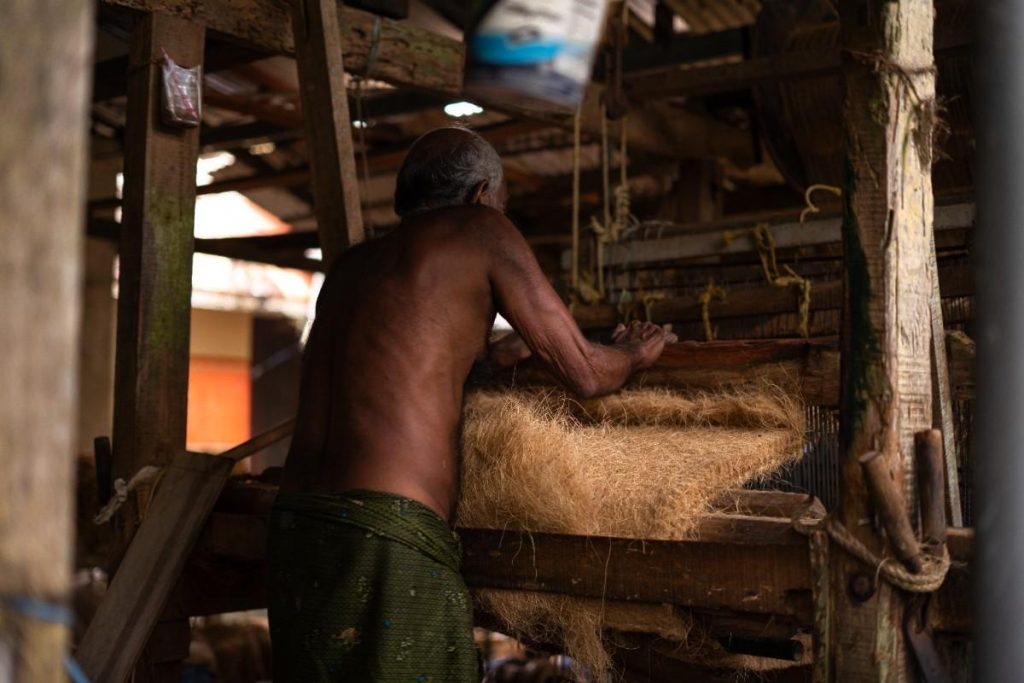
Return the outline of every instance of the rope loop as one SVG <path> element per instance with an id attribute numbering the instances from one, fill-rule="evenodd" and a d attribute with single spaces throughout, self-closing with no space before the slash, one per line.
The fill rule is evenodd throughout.
<path id="1" fill-rule="evenodd" d="M 880 557 L 851 534 L 849 530 L 830 515 L 822 517 L 809 515 L 813 500 L 792 517 L 792 526 L 797 532 L 806 535 L 818 530 L 824 530 L 834 542 L 875 572 L 876 576 L 896 587 L 911 593 L 932 593 L 942 586 L 951 564 L 948 550 L 944 545 L 942 556 L 936 557 L 926 554 L 922 557 L 923 567 L 920 573 L 912 573 L 893 557 Z"/>
<path id="2" fill-rule="evenodd" d="M 805 191 L 804 196 L 806 206 L 801 212 L 799 222 L 803 225 L 808 215 L 813 214 L 820 213 L 821 209 L 813 202 L 813 193 L 817 191 L 827 191 L 839 197 L 843 196 L 841 187 L 818 183 L 810 185 Z"/>

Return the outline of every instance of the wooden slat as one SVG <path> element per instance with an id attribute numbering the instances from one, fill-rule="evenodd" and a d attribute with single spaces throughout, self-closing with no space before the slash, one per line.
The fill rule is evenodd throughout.
<path id="1" fill-rule="evenodd" d="M 310 152 L 318 230 L 326 271 L 343 250 L 362 241 L 364 237 L 362 215 L 344 74 L 340 24 L 335 0 L 300 0 L 293 4 L 293 21 L 296 53 L 307 145 Z"/>
<path id="2" fill-rule="evenodd" d="M 725 524 L 720 528 L 702 533 L 700 541 L 675 542 L 586 537 L 464 529 L 460 534 L 464 550 L 463 574 L 469 587 L 540 591 L 604 599 L 785 615 L 810 624 L 809 562 L 806 539 L 792 530 L 788 521 L 747 519 L 746 523 Z"/>
<path id="3" fill-rule="evenodd" d="M 760 287 L 729 290 L 724 301 L 711 303 L 709 313 L 712 320 L 770 314 L 795 313 L 797 309 L 798 295 L 795 289 L 764 285 Z M 702 320 L 702 307 L 698 295 L 671 297 L 651 303 L 651 319 L 658 322 L 689 322 Z M 596 329 L 612 327 L 622 318 L 616 307 L 608 304 L 575 307 L 573 314 L 582 329 Z M 973 292 L 973 275 L 970 268 L 963 266 L 954 266 L 939 270 L 942 297 L 957 297 L 970 296 Z M 842 309 L 843 281 L 835 281 L 814 283 L 811 290 L 810 312 Z"/>
<path id="4" fill-rule="evenodd" d="M 660 239 L 636 241 L 608 247 L 605 253 L 605 263 L 610 266 L 621 265 L 634 265 L 751 252 L 756 249 L 752 238 L 741 226 L 726 224 L 719 228 L 690 232 Z M 841 242 L 841 218 L 807 220 L 804 224 L 796 221 L 770 225 L 777 249 L 814 246 Z M 973 227 L 975 213 L 973 204 L 962 203 L 937 208 L 935 212 L 934 231 L 939 232 Z M 733 238 L 729 240 L 725 238 L 728 233 Z"/>
<path id="5" fill-rule="evenodd" d="M 74 495 L 74 468 L 79 324 L 82 269 L 82 214 L 87 173 L 88 107 L 94 27 L 92 2 L 41 1 L 0 3 L 0 199 L 0 241 L 0 297 L 3 301 L 3 321 L 0 325 L 0 435 L 0 680 L 36 683 L 65 680 L 62 661 L 69 639 L 68 624 L 20 611 L 19 599 L 66 605 L 72 591 Z"/>
<path id="6" fill-rule="evenodd" d="M 464 48 L 461 43 L 398 21 L 384 19 L 363 11 L 343 7 L 341 2 L 337 2 L 343 32 L 341 46 L 346 56 L 346 65 L 351 72 L 365 75 L 371 52 L 377 54 L 370 73 L 376 78 L 401 86 L 452 94 L 462 90 L 462 67 Z M 208 29 L 272 54 L 293 54 L 295 50 L 288 5 L 274 0 L 199 0 L 187 2 L 180 0 L 101 0 L 103 4 L 150 12 L 162 12 L 205 24 Z"/>
<path id="7" fill-rule="evenodd" d="M 679 389 L 716 390 L 724 387 L 749 383 L 753 378 L 792 388 L 800 394 L 808 405 L 837 406 L 839 398 L 839 355 L 835 338 L 755 340 L 710 342 L 685 342 L 668 345 L 659 359 L 652 367 L 637 374 L 631 381 L 631 386 L 665 386 Z M 514 368 L 499 374 L 488 381 L 498 385 L 558 385 L 553 376 L 533 361 L 528 359 Z"/>
<path id="8" fill-rule="evenodd" d="M 77 654 L 84 669 L 93 681 L 122 681 L 131 669 L 150 633 L 160 617 L 185 564 L 235 464 L 241 460 L 287 436 L 294 427 L 294 421 L 289 420 L 217 456 L 183 451 L 165 469 L 150 508 L 82 641 Z M 172 610 L 163 616 L 172 620 L 181 616 Z M 260 525 L 248 524 L 250 530 Z"/>
<path id="9" fill-rule="evenodd" d="M 129 674 L 160 615 L 190 551 L 232 468 L 233 460 L 208 455 L 184 453 L 177 456 L 164 473 L 146 518 L 128 550 L 75 655 L 91 681 L 123 681 Z"/>

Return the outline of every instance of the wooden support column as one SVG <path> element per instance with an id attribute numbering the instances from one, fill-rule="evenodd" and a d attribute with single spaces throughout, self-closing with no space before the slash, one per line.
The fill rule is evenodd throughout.
<path id="1" fill-rule="evenodd" d="M 69 604 L 73 558 L 73 465 L 82 239 L 94 3 L 89 0 L 26 0 L 0 3 L 0 110 L 4 119 L 0 132 L 0 281 L 4 311 L 0 329 L 0 483 L 0 683 L 56 683 L 67 679 L 62 665 L 68 639 L 68 625 L 33 615 L 41 604 L 51 604 L 62 610 Z"/>
<path id="2" fill-rule="evenodd" d="M 358 183 L 344 75 L 342 45 L 337 0 L 297 0 L 293 5 L 293 30 L 307 143 L 313 176 L 315 207 L 325 272 L 344 249 L 361 241 L 364 237 Z"/>
<path id="3" fill-rule="evenodd" d="M 930 278 L 928 266 L 932 251 L 933 198 L 931 189 L 932 135 L 935 121 L 934 70 L 932 43 L 934 15 L 931 0 L 892 0 L 866 3 L 859 0 L 841 0 L 840 8 L 846 89 L 844 119 L 847 146 L 843 235 L 847 273 L 842 365 L 842 494 L 839 514 L 843 526 L 880 555 L 884 547 L 858 459 L 869 451 L 879 451 L 911 510 L 914 498 L 913 433 L 932 427 Z M 903 596 L 884 581 L 871 592 L 875 571 L 836 547 L 832 571 L 833 610 L 831 680 L 853 683 L 860 681 L 896 682 L 910 680 L 913 671 L 903 635 Z"/>
<path id="4" fill-rule="evenodd" d="M 199 141 L 199 128 L 174 129 L 163 126 L 160 119 L 160 61 L 164 53 L 181 66 L 192 67 L 202 63 L 205 27 L 180 18 L 155 13 L 142 16 L 137 24 L 131 49 L 128 86 L 123 227 L 121 231 L 113 440 L 113 476 L 128 479 L 145 465 L 168 466 L 174 454 L 184 449 L 186 433 L 192 265 L 196 167 Z M 148 502 L 148 489 L 123 509 L 117 521 L 122 547 L 130 541 Z M 135 680 L 171 680 L 180 676 L 178 663 L 163 664 L 143 658 Z"/>
<path id="5" fill-rule="evenodd" d="M 81 454 L 93 452 L 93 439 L 98 436 L 109 436 L 112 424 L 113 402 L 114 326 L 116 304 L 112 292 L 114 262 L 116 254 L 116 245 L 110 241 L 88 237 L 85 246 L 85 269 L 79 357 L 79 401 L 76 451 Z"/>

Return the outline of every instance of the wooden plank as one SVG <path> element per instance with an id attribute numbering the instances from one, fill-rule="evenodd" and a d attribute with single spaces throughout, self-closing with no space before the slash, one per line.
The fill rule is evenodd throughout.
<path id="1" fill-rule="evenodd" d="M 208 455 L 184 453 L 177 456 L 166 469 L 146 517 L 128 550 L 76 653 L 81 666 L 92 681 L 123 681 L 131 671 L 163 609 L 170 591 L 174 587 L 188 554 L 231 471 L 233 460 Z"/>
<path id="2" fill-rule="evenodd" d="M 293 26 L 295 30 L 295 45 L 307 145 L 311 155 L 316 216 L 325 269 L 329 271 L 331 264 L 345 249 L 362 241 L 364 237 L 362 214 L 345 83 L 339 17 L 335 0 L 300 0 L 293 4 Z"/>
<path id="3" fill-rule="evenodd" d="M 342 29 L 341 47 L 345 54 L 347 67 L 353 74 L 368 75 L 400 86 L 451 94 L 461 93 L 464 47 L 460 42 L 390 19 L 384 19 L 363 11 L 345 7 L 337 1 Z M 208 29 L 272 54 L 293 54 L 295 50 L 288 5 L 274 0 L 248 0 L 242 3 L 232 0 L 101 0 L 103 4 L 148 12 L 161 12 L 205 24 Z M 371 53 L 376 57 L 371 64 Z"/>
<path id="4" fill-rule="evenodd" d="M 784 615 L 811 624 L 810 573 L 806 538 L 794 532 L 786 520 L 759 520 L 741 528 L 721 529 L 701 535 L 701 541 L 650 541 L 479 530 L 463 530 L 460 534 L 464 550 L 463 575 L 470 588 L 493 588 L 549 592 L 593 598 Z"/>
<path id="5" fill-rule="evenodd" d="M 842 468 L 840 523 L 877 554 L 886 547 L 876 526 L 862 523 L 873 516 L 858 458 L 869 451 L 880 450 L 896 471 L 910 510 L 914 504 L 913 434 L 931 427 L 930 310 L 931 286 L 927 266 L 933 245 L 929 237 L 933 216 L 931 119 L 921 115 L 935 108 L 935 70 L 932 49 L 934 10 L 931 0 L 902 0 L 866 6 L 857 0 L 839 1 L 845 80 L 844 128 L 848 147 L 843 231 L 848 283 L 843 346 L 844 372 L 841 440 Z M 845 553 L 839 553 L 832 567 L 834 680 L 855 683 L 862 681 L 886 683 L 912 680 L 913 672 L 903 633 L 904 598 L 899 591 L 883 581 L 873 596 L 860 603 L 847 589 L 851 574 L 866 572 L 862 564 Z"/>
<path id="6" fill-rule="evenodd" d="M 199 453 L 182 452 L 165 468 L 150 508 L 80 645 L 77 654 L 84 671 L 95 681 L 124 681 L 161 614 L 188 558 L 235 464 L 241 460 L 287 436 L 295 426 L 291 419 L 218 456 Z"/>
<path id="7" fill-rule="evenodd" d="M 798 295 L 795 289 L 765 285 L 760 287 L 729 290 L 725 301 L 713 303 L 709 310 L 712 320 L 731 318 L 796 312 Z M 651 304 L 651 319 L 658 322 L 688 322 L 701 320 L 702 308 L 698 295 L 678 297 L 669 297 Z M 621 318 L 617 307 L 606 304 L 575 307 L 573 314 L 582 329 L 595 329 L 613 327 Z M 970 296 L 973 292 L 973 276 L 970 268 L 963 266 L 954 266 L 940 270 L 942 285 L 942 296 L 951 297 Z M 811 289 L 810 312 L 842 309 L 843 281 L 815 282 Z"/>
<path id="8" fill-rule="evenodd" d="M 87 171 L 88 100 L 94 30 L 92 2 L 0 2 L 0 104 L 4 123 L 0 128 L 0 233 L 0 287 L 4 304 L 3 323 L 0 327 L 0 371 L 5 379 L 0 389 L 0 518 L 0 680 L 39 683 L 65 680 L 62 661 L 69 642 L 69 624 L 31 617 L 31 600 L 65 608 L 70 600 L 73 560 L 74 470 L 79 320 L 81 300 L 82 219 Z"/>
<path id="9" fill-rule="evenodd" d="M 630 98 L 641 100 L 653 97 L 663 98 L 684 95 L 698 95 L 746 89 L 761 82 L 811 78 L 837 72 L 840 66 L 839 52 L 801 51 L 797 52 L 785 52 L 771 56 L 710 66 L 685 68 L 669 71 L 663 70 L 647 74 L 630 77 L 626 85 L 626 92 Z"/>
<path id="10" fill-rule="evenodd" d="M 839 398 L 839 356 L 835 338 L 785 339 L 706 342 L 685 342 L 669 345 L 654 366 L 637 374 L 631 382 L 630 386 L 664 386 L 676 388 L 715 390 L 724 387 L 745 384 L 754 379 L 772 382 L 798 391 L 808 405 L 837 406 Z M 507 386 L 558 385 L 553 376 L 533 361 L 528 360 L 489 379 L 490 383 Z"/>
<path id="11" fill-rule="evenodd" d="M 610 266 L 635 265 L 752 252 L 755 248 L 752 237 L 744 231 L 745 227 L 727 223 L 719 227 L 690 232 L 660 239 L 641 240 L 610 246 L 605 251 L 605 263 Z M 770 228 L 778 249 L 841 243 L 842 218 L 807 220 L 804 224 L 797 221 L 774 224 Z M 933 228 L 936 232 L 968 228 L 973 226 L 975 215 L 974 205 L 969 202 L 936 208 Z M 734 235 L 734 239 L 725 239 L 727 233 Z"/>

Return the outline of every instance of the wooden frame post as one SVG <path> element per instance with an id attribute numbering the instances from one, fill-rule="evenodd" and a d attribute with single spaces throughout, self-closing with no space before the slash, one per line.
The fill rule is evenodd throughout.
<path id="1" fill-rule="evenodd" d="M 313 177 L 315 210 L 325 269 L 329 273 L 331 264 L 344 249 L 361 241 L 364 236 L 359 190 L 343 66 L 342 43 L 337 0 L 295 0 L 292 21 L 308 152 Z"/>
<path id="2" fill-rule="evenodd" d="M 48 683 L 67 680 L 63 661 L 67 649 L 68 629 L 60 614 L 69 605 L 73 559 L 73 465 L 83 225 L 92 52 L 94 3 L 88 0 L 39 0 L 0 3 L 0 109 L 4 118 L 0 131 L 0 234 L 0 290 L 5 307 L 0 330 L 0 436 L 0 682 Z"/>
<path id="3" fill-rule="evenodd" d="M 154 12 L 141 17 L 135 29 L 129 65 L 124 177 L 123 227 L 121 231 L 113 440 L 113 476 L 128 479 L 145 465 L 167 465 L 185 446 L 186 431 L 196 166 L 199 146 L 199 128 L 169 128 L 160 123 L 160 62 L 164 54 L 181 66 L 192 67 L 202 63 L 205 32 L 203 25 Z M 172 680 L 180 676 L 178 660 L 187 656 L 188 635 L 177 624 L 160 654 L 152 649 L 145 653 L 136 680 Z M 128 544 L 145 509 L 149 491 L 142 491 L 136 505 L 129 503 L 117 520 L 122 543 Z M 158 625 L 157 634 L 168 629 Z"/>
<path id="4" fill-rule="evenodd" d="M 840 7 L 845 82 L 844 120 L 847 148 L 843 229 L 846 282 L 842 360 L 842 492 L 839 516 L 844 527 L 881 556 L 883 546 L 859 458 L 870 451 L 879 451 L 908 504 L 914 500 L 913 433 L 932 427 L 931 340 L 931 282 L 928 264 L 932 257 L 933 201 L 931 186 L 932 136 L 935 123 L 935 71 L 932 50 L 934 12 L 931 0 L 891 0 L 885 1 L 841 0 Z M 875 585 L 875 571 L 836 547 L 832 572 L 833 607 L 831 680 L 853 683 L 906 681 L 913 672 L 903 636 L 904 601 L 899 591 L 883 581 Z"/>

